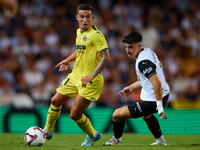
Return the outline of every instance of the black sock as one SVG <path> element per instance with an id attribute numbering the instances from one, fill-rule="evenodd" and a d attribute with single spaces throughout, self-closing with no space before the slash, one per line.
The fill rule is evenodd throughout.
<path id="1" fill-rule="evenodd" d="M 156 139 L 160 137 L 162 134 L 159 123 L 157 119 L 154 115 L 151 115 L 151 117 L 147 119 L 144 119 L 144 120 L 148 126 L 149 129 Z"/>
<path id="2" fill-rule="evenodd" d="M 120 138 L 122 136 L 125 125 L 125 121 L 124 120 L 120 122 L 115 123 L 117 122 L 113 122 L 113 127 L 114 137 L 116 138 Z"/>

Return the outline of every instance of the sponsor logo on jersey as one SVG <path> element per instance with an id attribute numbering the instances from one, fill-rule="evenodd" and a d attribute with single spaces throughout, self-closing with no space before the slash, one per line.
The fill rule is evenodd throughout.
<path id="1" fill-rule="evenodd" d="M 79 50 L 86 50 L 86 46 L 84 45 L 76 45 L 76 49 Z"/>
<path id="2" fill-rule="evenodd" d="M 153 69 L 154 68 L 150 67 L 148 68 L 144 70 L 143 69 L 143 74 L 150 73 Z"/>
<path id="3" fill-rule="evenodd" d="M 76 49 L 78 53 L 81 53 L 85 54 L 86 50 L 86 46 L 84 45 L 76 45 Z"/>

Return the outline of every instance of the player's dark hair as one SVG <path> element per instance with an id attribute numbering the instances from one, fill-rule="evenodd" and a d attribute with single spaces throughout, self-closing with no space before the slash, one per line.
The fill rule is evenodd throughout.
<path id="1" fill-rule="evenodd" d="M 122 41 L 123 43 L 127 43 L 128 44 L 142 42 L 142 36 L 139 32 L 133 31 L 135 32 L 132 32 L 125 36 L 123 40 Z"/>
<path id="2" fill-rule="evenodd" d="M 76 12 L 78 15 L 79 10 L 91 10 L 92 15 L 93 14 L 94 9 L 91 5 L 87 4 L 80 4 L 77 9 L 77 12 Z"/>

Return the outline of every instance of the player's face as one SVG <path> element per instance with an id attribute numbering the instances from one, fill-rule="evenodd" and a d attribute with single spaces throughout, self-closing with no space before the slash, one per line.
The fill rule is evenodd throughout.
<path id="1" fill-rule="evenodd" d="M 128 57 L 131 58 L 136 58 L 141 50 L 142 48 L 142 44 L 140 43 L 133 43 L 129 44 L 125 43 L 124 44 Z"/>
<path id="2" fill-rule="evenodd" d="M 92 21 L 94 18 L 93 14 L 92 14 L 91 10 L 79 10 L 78 14 L 76 16 L 77 21 L 78 19 L 80 29 L 81 31 L 85 31 L 86 30 L 92 26 Z"/>

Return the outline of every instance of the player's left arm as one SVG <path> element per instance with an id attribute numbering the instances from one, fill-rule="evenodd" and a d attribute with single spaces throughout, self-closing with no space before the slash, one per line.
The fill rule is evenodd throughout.
<path id="1" fill-rule="evenodd" d="M 92 77 L 94 78 L 95 77 L 104 69 L 111 59 L 110 57 L 109 50 L 107 49 L 105 49 L 100 52 L 102 56 L 101 60 L 96 68 L 91 74 Z"/>
<path id="2" fill-rule="evenodd" d="M 157 100 L 161 100 L 162 102 L 162 88 L 160 80 L 158 78 L 157 74 L 153 74 L 155 75 L 152 75 L 149 79 L 153 86 L 154 92 Z"/>
<path id="3" fill-rule="evenodd" d="M 101 51 L 100 52 L 100 53 L 102 56 L 101 60 L 95 69 L 91 74 L 91 75 L 83 77 L 81 80 L 82 82 L 82 86 L 86 87 L 84 86 L 88 85 L 86 84 L 91 81 L 104 69 L 111 59 L 108 48 L 105 49 Z"/>
<path id="4" fill-rule="evenodd" d="M 156 98 L 156 102 L 159 116 L 163 119 L 167 119 L 167 115 L 164 113 L 162 101 L 162 86 L 160 81 L 157 75 L 158 74 L 153 74 L 155 75 L 152 75 L 149 79 L 153 86 L 154 91 Z"/>

